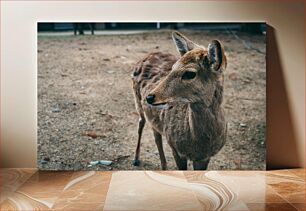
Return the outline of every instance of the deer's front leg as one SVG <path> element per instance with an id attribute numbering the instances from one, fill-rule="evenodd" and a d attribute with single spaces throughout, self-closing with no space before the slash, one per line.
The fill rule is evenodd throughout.
<path id="1" fill-rule="evenodd" d="M 185 158 L 181 158 L 177 152 L 175 148 L 172 147 L 172 152 L 177 166 L 179 170 L 187 170 L 187 159 Z"/>
<path id="2" fill-rule="evenodd" d="M 206 170 L 208 166 L 210 159 L 209 157 L 209 159 L 198 161 L 193 161 L 193 166 L 194 170 Z"/>
<path id="3" fill-rule="evenodd" d="M 161 162 L 162 171 L 163 170 L 167 170 L 167 164 L 163 149 L 162 138 L 161 134 L 157 132 L 157 131 L 153 129 L 154 139 L 155 137 L 155 142 L 157 146 Z"/>
<path id="4" fill-rule="evenodd" d="M 133 165 L 135 166 L 139 166 L 140 164 L 139 156 L 140 150 L 141 138 L 144 126 L 146 121 L 144 116 L 140 116 L 139 122 L 138 125 L 138 139 L 136 151 L 135 156 L 135 160 L 134 158 Z"/>

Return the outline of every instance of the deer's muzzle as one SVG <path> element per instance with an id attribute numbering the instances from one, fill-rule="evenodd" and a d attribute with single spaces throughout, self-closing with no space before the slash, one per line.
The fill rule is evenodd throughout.
<path id="1" fill-rule="evenodd" d="M 147 103 L 151 106 L 150 107 L 158 108 L 161 109 L 165 109 L 169 108 L 168 103 L 164 102 L 166 103 L 159 103 L 157 99 L 156 101 L 156 95 L 152 94 L 149 94 L 146 98 Z"/>

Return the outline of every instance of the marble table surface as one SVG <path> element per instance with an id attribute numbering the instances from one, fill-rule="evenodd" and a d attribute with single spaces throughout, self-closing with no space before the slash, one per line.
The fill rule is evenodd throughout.
<path id="1" fill-rule="evenodd" d="M 305 169 L 292 169 L 268 171 L 104 171 L 79 171 L 75 172 L 69 171 L 39 171 L 35 169 L 1 169 L 0 173 L 1 185 L 1 193 L 0 204 L 1 210 L 278 210 L 305 210 Z"/>

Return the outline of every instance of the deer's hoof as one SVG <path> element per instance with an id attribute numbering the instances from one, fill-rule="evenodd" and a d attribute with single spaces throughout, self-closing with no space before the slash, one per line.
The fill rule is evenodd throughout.
<path id="1" fill-rule="evenodd" d="M 139 166 L 140 164 L 140 160 L 134 160 L 133 163 L 134 166 Z"/>

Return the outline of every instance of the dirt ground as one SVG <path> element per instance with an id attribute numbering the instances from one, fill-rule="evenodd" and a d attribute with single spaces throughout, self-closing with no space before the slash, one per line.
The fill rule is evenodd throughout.
<path id="1" fill-rule="evenodd" d="M 163 30 L 146 33 L 123 35 L 47 36 L 38 35 L 38 165 L 40 169 L 51 170 L 160 170 L 160 161 L 151 130 L 147 124 L 144 130 L 141 148 L 141 167 L 132 166 L 137 140 L 138 115 L 135 109 L 130 76 L 133 65 L 148 53 L 154 51 L 169 52 L 178 55 L 171 38 L 171 31 Z M 228 60 L 228 67 L 225 73 L 224 104 L 228 126 L 227 143 L 217 155 L 212 158 L 208 170 L 239 169 L 265 169 L 266 151 L 265 139 L 266 121 L 266 87 L 265 36 L 240 33 L 236 32 L 200 31 L 180 31 L 194 41 L 205 46 L 213 39 L 218 39 L 223 42 Z M 169 170 L 175 170 L 176 166 L 169 146 L 164 139 L 164 148 Z M 99 164 L 88 167 L 90 161 L 109 160 L 113 163 L 109 166 Z"/>

